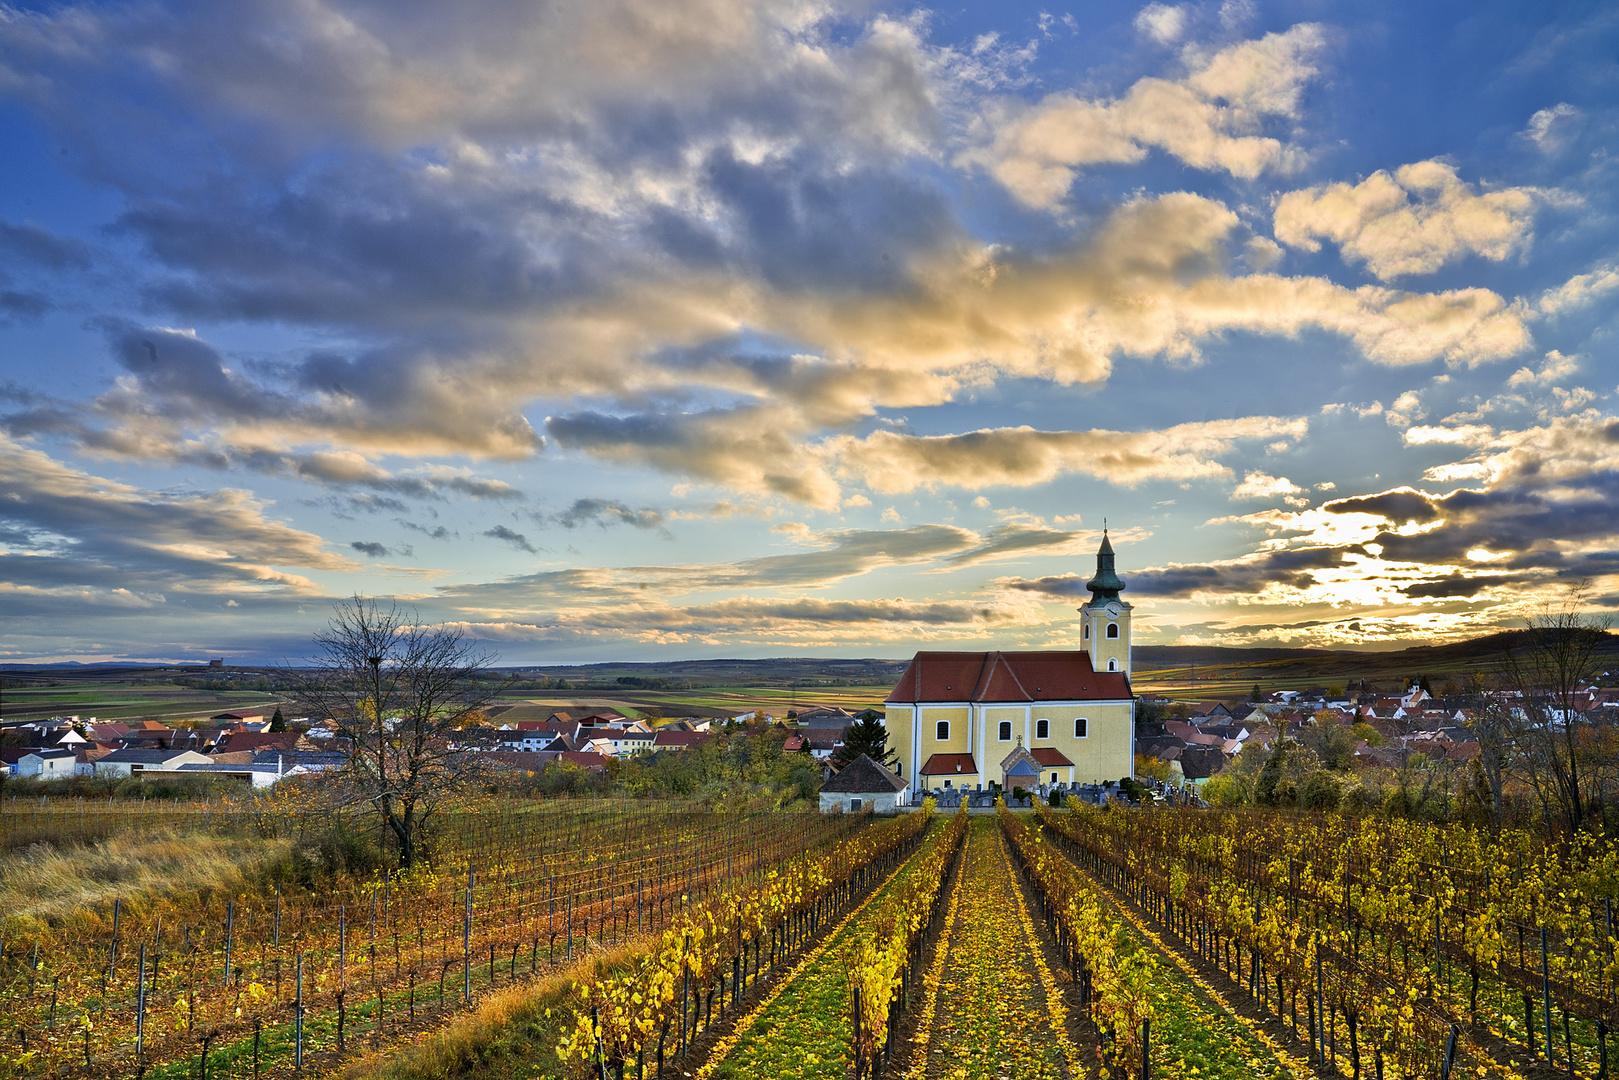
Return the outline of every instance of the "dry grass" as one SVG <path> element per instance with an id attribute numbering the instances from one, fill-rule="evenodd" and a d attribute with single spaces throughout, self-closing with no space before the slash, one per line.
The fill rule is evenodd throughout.
<path id="1" fill-rule="evenodd" d="M 486 996 L 468 1013 L 454 1020 L 415 1045 L 397 1052 L 374 1055 L 351 1063 L 331 1075 L 336 1080 L 478 1080 L 511 1074 L 511 1062 L 521 1062 L 523 1074 L 547 1074 L 555 1069 L 554 1048 L 561 1034 L 560 1025 L 572 1017 L 571 1011 L 563 1007 L 570 987 L 577 981 L 621 967 L 650 946 L 651 939 L 631 940 L 618 947 L 583 959 L 557 973 Z"/>
<path id="2" fill-rule="evenodd" d="M 200 833 L 148 837 L 127 833 L 90 846 L 61 847 L 41 843 L 0 856 L 0 913 L 29 922 L 55 923 L 82 911 L 110 905 L 116 896 L 127 903 L 210 890 L 237 890 L 252 874 L 287 855 L 289 841 L 240 838 L 222 838 Z"/>

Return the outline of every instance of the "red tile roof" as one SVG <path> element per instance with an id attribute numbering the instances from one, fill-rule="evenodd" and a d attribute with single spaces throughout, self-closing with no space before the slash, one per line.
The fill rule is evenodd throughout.
<path id="1" fill-rule="evenodd" d="M 1061 767 L 1072 766 L 1074 763 L 1068 759 L 1057 749 L 1053 747 L 1034 748 L 1031 753 L 1036 762 L 1044 767 Z"/>
<path id="2" fill-rule="evenodd" d="M 1051 651 L 1047 652 L 918 652 L 885 700 L 890 703 L 937 702 L 1016 702 L 1093 700 L 1123 700 L 1132 697 L 1127 674 L 1095 672 L 1088 654 L 1082 651 Z"/>
<path id="3" fill-rule="evenodd" d="M 931 756 L 921 769 L 921 775 L 940 775 L 977 774 L 977 768 L 970 753 L 936 753 Z"/>

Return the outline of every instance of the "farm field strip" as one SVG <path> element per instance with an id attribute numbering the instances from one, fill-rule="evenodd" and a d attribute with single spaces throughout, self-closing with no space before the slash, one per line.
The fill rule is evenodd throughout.
<path id="1" fill-rule="evenodd" d="M 822 941 L 802 957 L 760 1003 L 738 1021 L 732 1032 L 715 1046 L 707 1061 L 692 1074 L 695 1080 L 726 1080 L 768 1075 L 778 1080 L 843 1079 L 852 1065 L 853 1026 L 849 1001 L 849 972 L 837 954 L 853 945 L 861 932 L 861 924 L 906 886 L 928 864 L 926 845 L 904 861 L 861 902 L 827 932 Z M 942 826 L 924 844 L 939 844 L 949 826 Z"/>
<path id="2" fill-rule="evenodd" d="M 948 931 L 948 944 L 934 1001 L 935 1011 L 925 1037 L 925 1056 L 913 1061 L 907 1075 L 952 1080 L 995 1080 L 1009 1075 L 1029 1080 L 1053 1080 L 1085 1076 L 1081 1054 L 1066 1031 L 1066 1013 L 1048 969 L 1043 976 L 1035 961 L 1040 947 L 995 820 L 977 816 L 970 824 L 955 913 Z"/>
<path id="3" fill-rule="evenodd" d="M 1355 1055 L 1365 1050 L 1391 1073 L 1424 1074 L 1440 1066 L 1454 1024 L 1460 1035 L 1457 1058 L 1509 1076 L 1525 1053 L 1526 1027 L 1513 1021 L 1511 1001 L 1527 1010 L 1546 1050 L 1545 1027 L 1552 1026 L 1557 1068 L 1593 1077 L 1602 1071 L 1601 1022 L 1612 1024 L 1611 971 L 1602 968 L 1612 944 L 1593 939 L 1592 924 L 1604 930 L 1605 910 L 1590 903 L 1613 889 L 1613 853 L 1580 848 L 1531 856 L 1505 834 L 1497 845 L 1469 830 L 1384 822 L 1355 824 L 1312 818 L 1307 825 L 1278 816 L 1182 815 L 1173 810 L 1141 815 L 1100 815 L 1083 808 L 1067 813 L 1042 812 L 1042 818 L 1066 839 L 1087 869 L 1128 894 L 1155 923 L 1247 990 L 1259 1006 L 1295 1027 L 1317 1052 L 1351 1072 Z M 1510 962 L 1511 932 L 1524 915 L 1548 924 L 1545 974 L 1531 969 L 1540 952 L 1540 932 L 1530 938 L 1528 962 Z M 1582 1018 L 1569 1005 L 1570 998 L 1588 1009 Z M 1564 1019 L 1562 1029 L 1547 1024 L 1548 1015 Z"/>
<path id="4" fill-rule="evenodd" d="M 854 823 L 810 815 L 740 819 L 727 815 L 599 811 L 570 820 L 561 813 L 513 815 L 499 827 L 465 835 L 475 887 L 469 903 L 464 874 L 436 875 L 430 870 L 358 884 L 335 899 L 295 891 L 236 897 L 204 896 L 122 905 L 114 912 L 87 912 L 58 926 L 7 926 L 0 947 L 0 989 L 6 993 L 15 1063 L 0 1062 L 0 1075 L 23 1075 L 46 1063 L 88 1071 L 93 1061 L 132 1054 L 138 1025 L 146 1062 L 186 1057 L 205 1035 L 220 1046 L 251 1044 L 254 1028 L 276 1029 L 301 1012 L 307 1039 L 346 1041 L 356 1020 L 424 1005 L 428 999 L 458 998 L 571 960 L 575 950 L 599 948 L 610 933 L 620 939 L 666 924 L 698 896 L 756 879 L 763 869 L 847 836 Z M 502 860 L 527 841 L 530 873 Z M 551 882 L 591 888 L 573 903 Z M 556 874 L 571 850 L 574 865 Z"/>

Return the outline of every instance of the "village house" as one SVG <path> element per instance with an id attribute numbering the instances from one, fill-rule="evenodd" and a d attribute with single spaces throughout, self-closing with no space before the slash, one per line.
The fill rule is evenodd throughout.
<path id="1" fill-rule="evenodd" d="M 879 814 L 893 814 L 904 801 L 909 786 L 904 780 L 876 763 L 868 755 L 862 754 L 821 785 L 819 803 L 821 813 L 853 813 L 870 811 Z"/>
<path id="2" fill-rule="evenodd" d="M 46 781 L 72 778 L 77 756 L 72 748 L 59 748 L 33 750 L 20 756 L 15 771 L 16 775 Z"/>

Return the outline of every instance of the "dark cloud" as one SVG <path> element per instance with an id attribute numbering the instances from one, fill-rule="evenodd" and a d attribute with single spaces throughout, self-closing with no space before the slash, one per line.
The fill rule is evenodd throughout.
<path id="1" fill-rule="evenodd" d="M 60 236 L 32 223 L 14 224 L 0 220 L 0 252 L 35 266 L 50 270 L 81 270 L 91 265 L 88 246 L 76 239 Z"/>
<path id="2" fill-rule="evenodd" d="M 434 540 L 448 540 L 459 535 L 442 525 L 429 527 L 403 518 L 395 518 L 396 522 L 402 527 L 422 534 Z"/>
<path id="3" fill-rule="evenodd" d="M 355 541 L 350 544 L 351 548 L 373 558 L 383 558 L 392 554 L 382 543 Z"/>
<path id="4" fill-rule="evenodd" d="M 1362 513 L 1378 515 L 1393 523 L 1426 523 L 1437 519 L 1442 512 L 1432 496 L 1410 488 L 1401 488 L 1376 494 L 1331 500 L 1323 504 L 1322 509 L 1330 513 Z"/>
<path id="5" fill-rule="evenodd" d="M 4 289 L 0 289 L 0 321 L 9 322 L 26 320 L 36 318 L 51 310 L 55 306 L 48 297 L 41 293 Z"/>
<path id="6" fill-rule="evenodd" d="M 1528 575 L 1480 575 L 1471 577 L 1458 574 L 1453 574 L 1416 583 L 1399 590 L 1405 595 L 1413 599 L 1432 598 L 1472 597 L 1487 589 L 1506 585 L 1521 584 L 1533 579 Z"/>
<path id="7" fill-rule="evenodd" d="M 484 536 L 500 540 L 509 544 L 515 548 L 533 554 L 538 554 L 537 550 L 528 540 L 526 536 L 503 525 L 498 525 L 484 532 Z"/>
<path id="8" fill-rule="evenodd" d="M 589 525 L 605 528 L 615 525 L 627 525 L 637 529 L 662 531 L 666 534 L 664 513 L 654 508 L 633 509 L 621 502 L 596 498 L 582 498 L 577 500 L 565 511 L 548 515 L 537 515 L 537 520 L 571 529 Z"/>
<path id="9" fill-rule="evenodd" d="M 1312 548 L 1270 552 L 1237 561 L 1196 565 L 1173 565 L 1167 568 L 1138 570 L 1124 574 L 1129 593 L 1142 596 L 1182 598 L 1200 593 L 1256 594 L 1273 584 L 1302 589 L 1317 584 L 1313 571 L 1344 566 L 1350 554 L 1366 554 L 1357 546 L 1342 547 Z M 1033 580 L 1016 579 L 1006 582 L 1008 588 L 1041 594 L 1056 599 L 1070 599 L 1090 596 L 1085 587 L 1086 578 L 1079 575 L 1064 575 Z"/>

